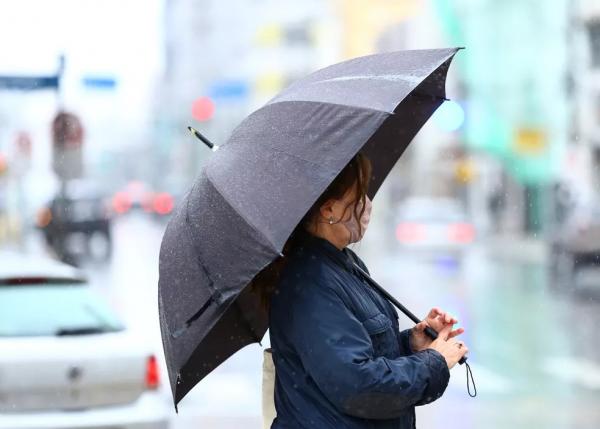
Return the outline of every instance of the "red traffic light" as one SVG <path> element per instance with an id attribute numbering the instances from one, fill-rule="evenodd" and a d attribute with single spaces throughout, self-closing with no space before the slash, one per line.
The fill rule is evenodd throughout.
<path id="1" fill-rule="evenodd" d="M 203 122 L 212 119 L 215 109 L 215 105 L 213 101 L 208 97 L 200 97 L 193 102 L 192 107 L 192 114 L 193 118 L 199 121 Z"/>

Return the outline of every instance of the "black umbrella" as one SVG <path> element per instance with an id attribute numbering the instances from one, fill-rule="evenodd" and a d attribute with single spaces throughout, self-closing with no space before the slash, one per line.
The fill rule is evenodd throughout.
<path id="1" fill-rule="evenodd" d="M 175 405 L 204 377 L 243 346 L 262 340 L 268 326 L 267 314 L 259 304 L 257 296 L 246 287 L 255 275 L 281 254 L 284 244 L 297 224 L 330 183 L 360 149 L 371 159 L 373 169 L 368 196 L 373 199 L 382 182 L 417 132 L 445 99 L 445 83 L 448 67 L 458 49 L 438 49 L 395 52 L 361 57 L 322 69 L 296 82 L 247 118 L 236 128 L 228 141 L 211 155 L 196 181 L 176 210 L 167 227 L 161 246 L 159 266 L 159 310 L 164 351 Z"/>

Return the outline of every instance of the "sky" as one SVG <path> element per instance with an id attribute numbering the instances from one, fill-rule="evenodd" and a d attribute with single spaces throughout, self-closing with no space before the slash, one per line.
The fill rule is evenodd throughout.
<path id="1" fill-rule="evenodd" d="M 42 70 L 52 70 L 56 64 L 56 59 L 60 52 L 65 52 L 76 65 L 90 72 L 125 72 L 142 71 L 149 67 L 153 69 L 159 66 L 161 53 L 157 46 L 161 44 L 162 0 L 0 0 L 0 45 L 2 52 L 0 56 L 0 71 L 36 72 Z"/>
<path id="2" fill-rule="evenodd" d="M 64 101 L 66 107 L 76 109 L 90 102 L 88 92 L 80 82 L 84 76 L 107 76 L 116 78 L 118 83 L 114 101 L 126 113 L 135 112 L 139 107 L 148 105 L 152 86 L 160 75 L 163 54 L 162 41 L 162 0 L 0 0 L 0 74 L 46 74 L 56 72 L 60 53 L 64 53 L 66 57 L 66 68 Z M 130 106 L 138 106 L 135 110 Z"/>

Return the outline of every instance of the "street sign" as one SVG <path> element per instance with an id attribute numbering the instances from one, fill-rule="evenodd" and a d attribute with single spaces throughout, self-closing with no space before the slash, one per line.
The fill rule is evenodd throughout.
<path id="1" fill-rule="evenodd" d="M 240 101 L 247 98 L 249 94 L 249 86 L 246 81 L 233 79 L 229 80 L 224 79 L 224 80 L 215 81 L 208 87 L 207 94 L 208 96 L 216 101 Z"/>
<path id="2" fill-rule="evenodd" d="M 53 89 L 59 89 L 59 75 L 54 76 L 0 76 L 0 89 L 17 90 L 30 90 Z"/>
<path id="3" fill-rule="evenodd" d="M 255 89 L 259 94 L 273 95 L 279 91 L 284 87 L 285 83 L 285 78 L 281 72 L 275 71 L 271 71 L 258 76 L 255 85 Z"/>
<path id="4" fill-rule="evenodd" d="M 454 173 L 455 180 L 461 184 L 465 184 L 471 182 L 474 178 L 476 174 L 476 170 L 474 162 L 470 159 L 466 158 L 457 162 Z"/>
<path id="5" fill-rule="evenodd" d="M 82 83 L 86 88 L 104 90 L 111 90 L 115 89 L 117 85 L 117 81 L 115 78 L 108 76 L 84 76 L 82 79 Z"/>
<path id="6" fill-rule="evenodd" d="M 514 146 L 515 152 L 521 155 L 528 155 L 532 156 L 539 155 L 545 151 L 546 147 L 546 136 L 544 132 L 538 129 L 526 128 L 517 130 Z"/>

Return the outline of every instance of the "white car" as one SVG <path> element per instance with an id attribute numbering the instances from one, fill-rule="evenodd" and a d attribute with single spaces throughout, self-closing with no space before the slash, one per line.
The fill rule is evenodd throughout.
<path id="1" fill-rule="evenodd" d="M 402 249 L 413 252 L 417 252 L 440 255 L 460 256 L 462 252 L 474 242 L 476 235 L 474 225 L 469 219 L 464 209 L 458 201 L 448 198 L 413 197 L 406 199 L 397 212 L 395 230 L 395 236 Z"/>
<path id="2" fill-rule="evenodd" d="M 158 362 L 150 347 L 130 333 L 101 299 L 93 294 L 81 272 L 69 266 L 46 259 L 11 253 L 0 253 L 0 429 L 166 429 L 168 425 L 168 402 L 159 390 Z"/>

